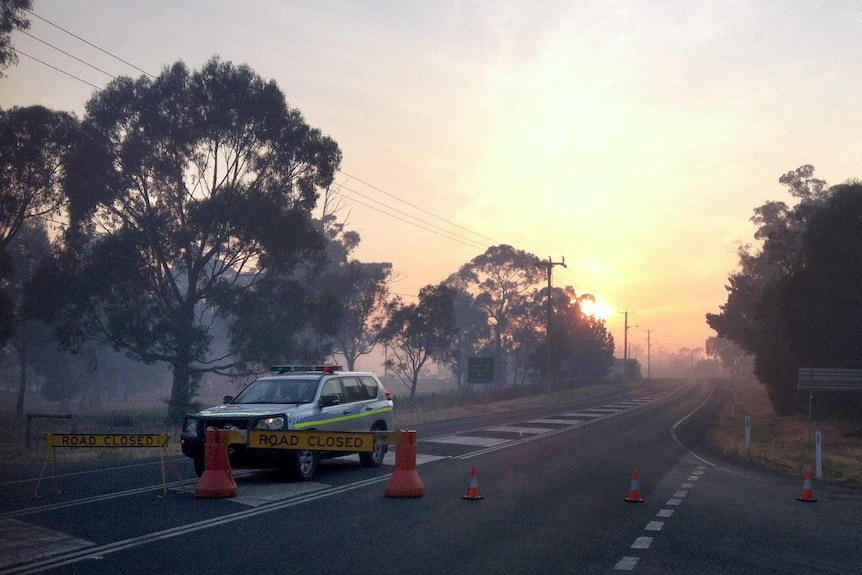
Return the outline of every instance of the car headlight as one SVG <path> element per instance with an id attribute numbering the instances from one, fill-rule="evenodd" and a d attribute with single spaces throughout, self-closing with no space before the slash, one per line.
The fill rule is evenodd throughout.
<path id="1" fill-rule="evenodd" d="M 196 436 L 198 432 L 198 421 L 193 418 L 186 418 L 183 428 L 183 433 L 188 435 L 192 435 Z"/>
<path id="2" fill-rule="evenodd" d="M 277 417 L 271 417 L 258 420 L 255 426 L 255 429 L 260 430 L 273 430 L 282 429 L 284 426 L 285 419 L 282 415 Z"/>

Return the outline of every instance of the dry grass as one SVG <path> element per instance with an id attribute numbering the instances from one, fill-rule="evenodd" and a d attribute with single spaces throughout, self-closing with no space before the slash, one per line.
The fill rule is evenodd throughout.
<path id="1" fill-rule="evenodd" d="M 762 466 L 787 474 L 799 476 L 808 470 L 814 471 L 816 466 L 815 433 L 820 430 L 822 436 L 823 468 L 823 480 L 862 488 L 862 439 L 858 434 L 859 425 L 847 422 L 815 421 L 811 427 L 810 438 L 807 418 L 803 416 L 775 416 L 763 385 L 755 382 L 736 382 L 728 385 L 728 393 L 719 418 L 710 434 L 711 443 L 724 455 L 740 460 L 750 461 Z M 744 423 L 746 415 L 750 418 L 751 426 L 750 450 L 746 453 Z"/>

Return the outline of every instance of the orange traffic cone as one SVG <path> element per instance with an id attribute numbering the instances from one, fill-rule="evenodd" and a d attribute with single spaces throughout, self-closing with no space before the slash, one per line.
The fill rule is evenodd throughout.
<path id="1" fill-rule="evenodd" d="M 416 456 L 417 452 L 416 437 L 416 431 L 401 430 L 399 442 L 396 448 L 395 469 L 386 486 L 385 493 L 386 497 L 397 497 L 401 498 L 420 497 L 424 494 L 425 488 L 424 484 L 416 469 Z"/>
<path id="2" fill-rule="evenodd" d="M 814 502 L 818 500 L 815 497 L 813 492 L 811 472 L 806 470 L 806 473 L 804 479 L 802 493 L 798 500 L 805 502 Z"/>
<path id="3" fill-rule="evenodd" d="M 475 466 L 471 471 L 470 481 L 468 489 L 466 494 L 461 498 L 469 500 L 479 500 L 484 498 L 479 491 L 477 479 L 477 472 Z"/>
<path id="4" fill-rule="evenodd" d="M 232 476 L 228 456 L 228 430 L 207 430 L 205 448 L 205 469 L 195 488 L 195 496 L 202 498 L 219 498 L 232 497 L 236 495 L 238 488 Z"/>
<path id="5" fill-rule="evenodd" d="M 640 492 L 639 481 L 639 472 L 635 470 L 632 477 L 629 493 L 625 500 L 629 502 L 644 502 Z"/>

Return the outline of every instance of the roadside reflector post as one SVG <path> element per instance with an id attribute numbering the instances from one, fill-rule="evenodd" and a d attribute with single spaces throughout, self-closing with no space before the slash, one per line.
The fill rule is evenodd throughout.
<path id="1" fill-rule="evenodd" d="M 387 483 L 385 493 L 386 497 L 396 497 L 401 498 L 420 497 L 424 494 L 425 486 L 416 469 L 417 446 L 416 441 L 416 431 L 402 430 L 401 438 L 396 448 L 395 470 Z"/>
<path id="2" fill-rule="evenodd" d="M 745 448 L 746 454 L 750 454 L 751 440 L 751 425 L 750 416 L 746 416 L 744 422 L 745 444 Z"/>
<path id="3" fill-rule="evenodd" d="M 822 435 L 820 431 L 815 431 L 816 457 L 816 478 L 819 480 L 823 479 L 822 455 Z"/>

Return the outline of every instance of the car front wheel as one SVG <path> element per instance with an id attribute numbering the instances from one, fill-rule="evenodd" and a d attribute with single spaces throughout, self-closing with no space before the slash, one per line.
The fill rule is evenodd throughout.
<path id="1" fill-rule="evenodd" d="M 359 454 L 360 460 L 360 464 L 364 467 L 377 467 L 381 465 L 387 451 L 387 444 L 383 441 L 376 440 L 373 452 L 362 452 Z M 384 424 L 379 423 L 372 426 L 371 431 L 385 431 L 386 428 Z"/>

